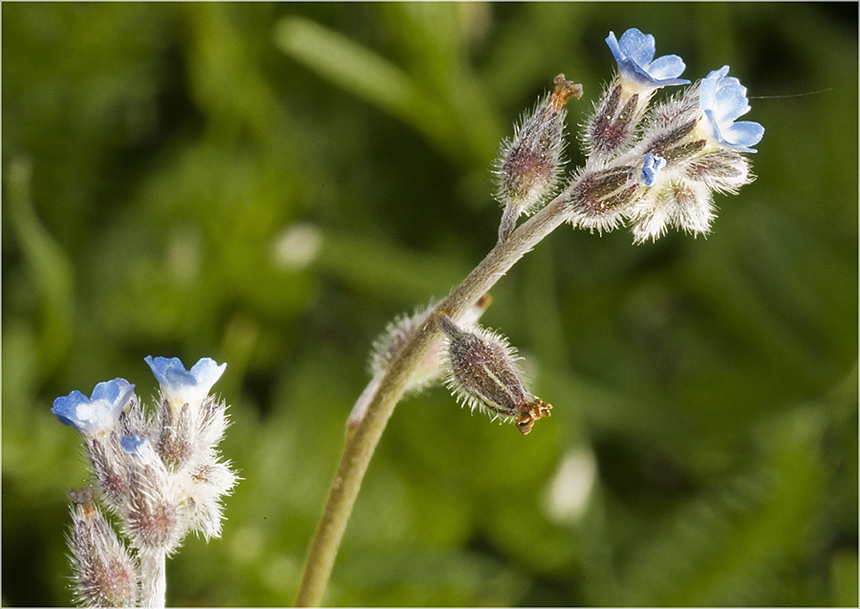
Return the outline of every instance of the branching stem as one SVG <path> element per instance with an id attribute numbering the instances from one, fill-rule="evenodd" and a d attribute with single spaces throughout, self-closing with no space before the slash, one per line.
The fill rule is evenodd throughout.
<path id="1" fill-rule="evenodd" d="M 378 384 L 362 419 L 349 429 L 342 457 L 316 533 L 310 547 L 295 604 L 297 606 L 319 606 L 321 602 L 345 528 L 370 460 L 388 421 L 403 393 L 411 373 L 428 354 L 441 333 L 429 315 L 427 321 L 403 347 L 381 379 L 374 379 Z M 499 280 L 524 255 L 565 220 L 565 208 L 569 198 L 563 193 L 496 245 L 484 259 L 438 308 L 455 321 Z"/>

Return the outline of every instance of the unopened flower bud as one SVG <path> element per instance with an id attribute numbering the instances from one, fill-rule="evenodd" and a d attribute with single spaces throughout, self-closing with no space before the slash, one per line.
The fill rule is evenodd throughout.
<path id="1" fill-rule="evenodd" d="M 504 338 L 482 328 L 460 329 L 446 314 L 435 312 L 434 319 L 447 338 L 446 365 L 448 373 L 446 384 L 461 403 L 469 405 L 472 411 L 477 408 L 492 417 L 514 422 L 522 434 L 529 433 L 535 421 L 541 417 L 550 415 L 551 406 L 533 395 L 527 390 L 522 380 L 522 373 L 515 364 L 517 357 L 515 351 Z"/>
<path id="2" fill-rule="evenodd" d="M 174 501 L 170 480 L 166 470 L 151 448 L 130 454 L 129 472 L 130 502 L 125 508 L 128 531 L 135 547 L 159 549 L 168 554 L 177 548 L 185 532 L 179 507 Z"/>
<path id="3" fill-rule="evenodd" d="M 72 511 L 73 521 L 69 543 L 74 571 L 75 595 L 80 604 L 88 606 L 117 607 L 131 607 L 137 604 L 139 592 L 137 571 L 133 560 L 94 502 L 94 490 L 87 484 L 79 491 L 71 491 L 69 495 L 74 504 Z"/>
<path id="4" fill-rule="evenodd" d="M 644 104 L 640 104 L 639 93 L 631 92 L 625 92 L 620 82 L 614 82 L 603 98 L 591 119 L 587 122 L 585 130 L 585 140 L 587 151 L 595 157 L 609 157 L 627 146 L 635 134 L 637 125 L 642 116 L 644 109 Z M 621 93 L 628 93 L 624 97 Z"/>
<path id="5" fill-rule="evenodd" d="M 157 441 L 157 450 L 167 468 L 172 471 L 176 471 L 185 466 L 191 457 L 192 445 L 196 438 L 194 432 L 194 419 L 196 408 L 185 402 L 177 407 L 170 404 L 168 400 L 164 399 L 158 411 L 157 428 L 158 432 Z"/>
<path id="6" fill-rule="evenodd" d="M 119 510 L 130 502 L 130 491 L 127 465 L 129 460 L 127 452 L 121 447 L 119 434 L 115 432 L 109 432 L 96 439 L 87 438 L 85 444 L 86 454 L 92 466 L 98 486 L 102 491 L 107 502 L 113 507 Z"/>
<path id="7" fill-rule="evenodd" d="M 186 481 L 191 488 L 187 494 L 189 498 L 184 508 L 192 529 L 202 534 L 206 540 L 219 537 L 221 533 L 223 516 L 223 507 L 220 501 L 222 496 L 231 492 L 237 481 L 237 475 L 229 468 L 230 464 L 212 461 L 201 465 L 192 472 Z"/>
<path id="8" fill-rule="evenodd" d="M 563 107 L 570 96 L 578 98 L 582 97 L 582 86 L 565 79 L 563 74 L 559 74 L 554 81 L 555 88 L 553 93 L 540 102 L 532 114 L 523 119 L 512 140 L 507 140 L 503 143 L 499 158 L 496 163 L 498 182 L 497 198 L 505 207 L 499 231 L 500 241 L 512 231 L 519 215 L 532 213 L 555 188 L 563 162 L 561 156 L 564 146 L 564 120 L 566 113 Z"/>
<path id="9" fill-rule="evenodd" d="M 581 176 L 573 181 L 566 192 L 568 199 L 568 221 L 575 227 L 582 226 L 592 231 L 596 229 L 600 232 L 614 230 L 629 212 L 644 186 L 638 178 L 637 168 L 632 165 L 622 165 L 593 170 L 586 169 Z"/>
<path id="10" fill-rule="evenodd" d="M 693 181 L 701 182 L 714 191 L 735 194 L 740 187 L 749 183 L 754 179 L 750 172 L 749 161 L 742 155 L 730 150 L 717 150 L 693 158 L 684 168 L 686 178 Z"/>
<path id="11" fill-rule="evenodd" d="M 427 320 L 429 315 L 438 306 L 438 302 L 418 310 L 410 316 L 399 316 L 389 323 L 384 332 L 375 340 L 370 366 L 375 375 L 385 372 L 403 347 Z M 439 363 L 440 342 L 417 367 L 410 377 L 405 392 L 418 391 L 428 386 L 438 379 L 442 373 Z M 465 323 L 476 323 L 491 302 L 491 297 L 486 293 L 466 312 L 463 318 Z"/>
<path id="12" fill-rule="evenodd" d="M 641 177 L 645 185 L 649 187 L 653 185 L 660 171 L 666 164 L 666 159 L 657 155 L 646 153 L 644 157 L 643 166 Z"/>

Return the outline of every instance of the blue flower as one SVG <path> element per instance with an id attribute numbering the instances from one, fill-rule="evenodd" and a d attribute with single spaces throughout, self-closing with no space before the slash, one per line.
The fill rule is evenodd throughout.
<path id="1" fill-rule="evenodd" d="M 760 123 L 749 121 L 734 122 L 736 119 L 750 110 L 746 94 L 746 88 L 742 86 L 737 78 L 728 77 L 729 66 L 725 66 L 719 70 L 712 71 L 701 83 L 699 92 L 700 106 L 707 119 L 701 124 L 710 137 L 721 145 L 740 152 L 756 152 L 751 146 L 756 144 L 763 138 L 764 128 Z"/>
<path id="2" fill-rule="evenodd" d="M 226 367 L 226 363 L 219 365 L 210 358 L 202 358 L 188 372 L 179 358 L 168 358 L 147 356 L 145 360 L 152 370 L 161 387 L 163 396 L 169 400 L 180 403 L 199 404 L 205 399 L 214 383 L 220 378 Z"/>
<path id="3" fill-rule="evenodd" d="M 645 186 L 649 187 L 653 185 L 659 172 L 666 164 L 666 160 L 662 157 L 649 153 L 644 154 L 644 165 L 641 173 L 641 177 L 644 182 Z"/>
<path id="4" fill-rule="evenodd" d="M 653 61 L 656 49 L 654 36 L 644 34 L 635 27 L 626 31 L 618 42 L 613 32 L 605 39 L 616 60 L 622 78 L 640 89 L 651 90 L 666 86 L 688 84 L 688 80 L 676 78 L 685 70 L 685 65 L 682 59 L 676 55 L 665 55 Z"/>
<path id="5" fill-rule="evenodd" d="M 85 435 L 92 436 L 102 431 L 107 431 L 115 426 L 123 409 L 133 394 L 134 386 L 124 379 L 118 378 L 111 381 L 98 383 L 93 390 L 92 397 L 88 398 L 77 390 L 73 391 L 67 396 L 57 398 L 51 411 L 61 423 L 72 426 Z"/>

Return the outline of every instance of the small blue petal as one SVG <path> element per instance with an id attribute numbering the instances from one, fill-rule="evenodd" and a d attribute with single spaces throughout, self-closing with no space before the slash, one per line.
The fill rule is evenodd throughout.
<path id="1" fill-rule="evenodd" d="M 688 80 L 676 78 L 685 70 L 685 65 L 682 59 L 676 55 L 667 55 L 654 60 L 656 49 L 654 36 L 644 34 L 635 27 L 626 31 L 619 41 L 611 31 L 606 41 L 617 62 L 621 76 L 628 81 L 634 83 L 643 89 L 650 90 L 666 86 L 688 84 Z"/>
<path id="2" fill-rule="evenodd" d="M 196 381 L 193 376 L 187 371 L 179 358 L 172 358 L 156 357 L 146 356 L 145 361 L 152 370 L 154 375 L 163 389 L 185 385 L 189 384 L 194 385 Z"/>
<path id="3" fill-rule="evenodd" d="M 194 403 L 204 399 L 214 384 L 223 373 L 227 363 L 219 365 L 210 358 L 202 358 L 188 372 L 179 358 L 168 358 L 147 356 L 145 360 L 152 370 L 161 387 L 162 391 L 168 399 L 175 399 L 183 402 Z"/>
<path id="4" fill-rule="evenodd" d="M 74 426 L 80 430 L 79 424 L 81 423 L 77 417 L 77 407 L 81 404 L 87 404 L 91 401 L 85 395 L 75 389 L 67 396 L 56 398 L 51 412 L 56 416 L 61 423 L 68 426 Z"/>
<path id="5" fill-rule="evenodd" d="M 77 390 L 73 391 L 67 396 L 57 398 L 51 411 L 58 419 L 63 424 L 74 427 L 80 432 L 86 435 L 92 435 L 98 432 L 112 428 L 118 421 L 121 413 L 133 393 L 134 386 L 124 379 L 118 378 L 111 381 L 98 383 L 92 394 L 92 398 L 88 398 Z"/>
<path id="6" fill-rule="evenodd" d="M 137 458 L 143 460 L 145 460 L 154 455 L 147 439 L 137 434 L 122 436 L 120 440 L 121 447 L 127 452 Z"/>
<path id="7" fill-rule="evenodd" d="M 132 453 L 139 449 L 141 445 L 143 445 L 146 440 L 140 435 L 135 434 L 133 435 L 125 435 L 121 437 L 120 442 L 121 445 L 124 450 L 130 453 Z"/>
<path id="8" fill-rule="evenodd" d="M 725 129 L 723 133 L 727 140 L 734 142 L 741 146 L 748 147 L 755 145 L 762 140 L 765 129 L 761 124 L 751 121 L 741 121 L 733 123 L 728 129 Z"/>
<path id="9" fill-rule="evenodd" d="M 651 187 L 654 183 L 659 172 L 666 164 L 666 160 L 662 157 L 648 153 L 647 152 L 644 156 L 644 165 L 641 173 L 641 177 L 644 182 L 645 186 Z"/>
<path id="10" fill-rule="evenodd" d="M 745 87 L 742 86 L 737 78 L 728 77 L 729 65 L 717 70 L 713 71 L 701 82 L 699 94 L 700 106 L 706 118 L 704 126 L 714 140 L 724 146 L 742 152 L 756 152 L 752 147 L 762 139 L 765 129 L 758 123 L 749 121 L 733 122 L 738 118 L 750 110 Z"/>

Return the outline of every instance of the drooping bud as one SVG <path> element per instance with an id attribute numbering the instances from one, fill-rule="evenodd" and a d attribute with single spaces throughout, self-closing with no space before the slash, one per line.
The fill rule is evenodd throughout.
<path id="1" fill-rule="evenodd" d="M 391 363 L 397 356 L 404 345 L 426 321 L 431 312 L 439 306 L 438 302 L 418 310 L 410 316 L 399 316 L 392 321 L 374 343 L 370 366 L 375 375 L 387 370 Z M 427 387 L 438 379 L 442 373 L 439 361 L 440 342 L 417 367 L 410 377 L 405 392 L 415 392 Z M 464 322 L 471 324 L 477 322 L 492 300 L 486 293 L 464 314 Z"/>
<path id="2" fill-rule="evenodd" d="M 438 306 L 439 301 L 417 310 L 414 314 L 399 316 L 389 323 L 385 330 L 374 342 L 370 360 L 370 369 L 374 378 L 359 398 L 354 406 L 347 423 L 348 430 L 354 429 L 364 417 L 370 402 L 378 387 L 379 381 L 396 359 L 403 347 L 425 323 L 430 315 Z M 418 392 L 431 385 L 441 377 L 443 370 L 440 364 L 440 352 L 443 342 L 439 340 L 420 364 L 415 368 L 407 382 L 405 393 L 413 393 Z M 463 318 L 466 323 L 476 323 L 491 302 L 491 297 L 486 293 L 466 311 Z"/>
<path id="3" fill-rule="evenodd" d="M 138 577 L 135 563 L 95 504 L 93 488 L 86 484 L 80 491 L 70 491 L 69 495 L 74 504 L 72 511 L 73 521 L 69 543 L 74 571 L 74 591 L 79 603 L 86 606 L 123 607 L 136 606 L 139 595 Z"/>
<path id="4" fill-rule="evenodd" d="M 513 138 L 504 142 L 495 169 L 498 180 L 497 198 L 505 207 L 499 230 L 499 239 L 503 240 L 513 229 L 519 216 L 534 212 L 555 188 L 563 163 L 561 156 L 564 146 L 564 133 L 565 103 L 572 96 L 578 98 L 582 97 L 582 86 L 565 79 L 562 73 L 554 79 L 555 90 L 536 106 L 534 111 L 523 119 Z"/>
<path id="5" fill-rule="evenodd" d="M 515 351 L 504 338 L 482 328 L 461 329 L 445 313 L 435 312 L 433 318 L 446 337 L 445 365 L 448 373 L 446 384 L 461 404 L 468 404 L 473 412 L 477 408 L 492 417 L 514 422 L 523 435 L 529 433 L 535 421 L 550 414 L 551 406 L 530 393 L 524 385 L 521 372 L 516 365 L 517 356 Z"/>

